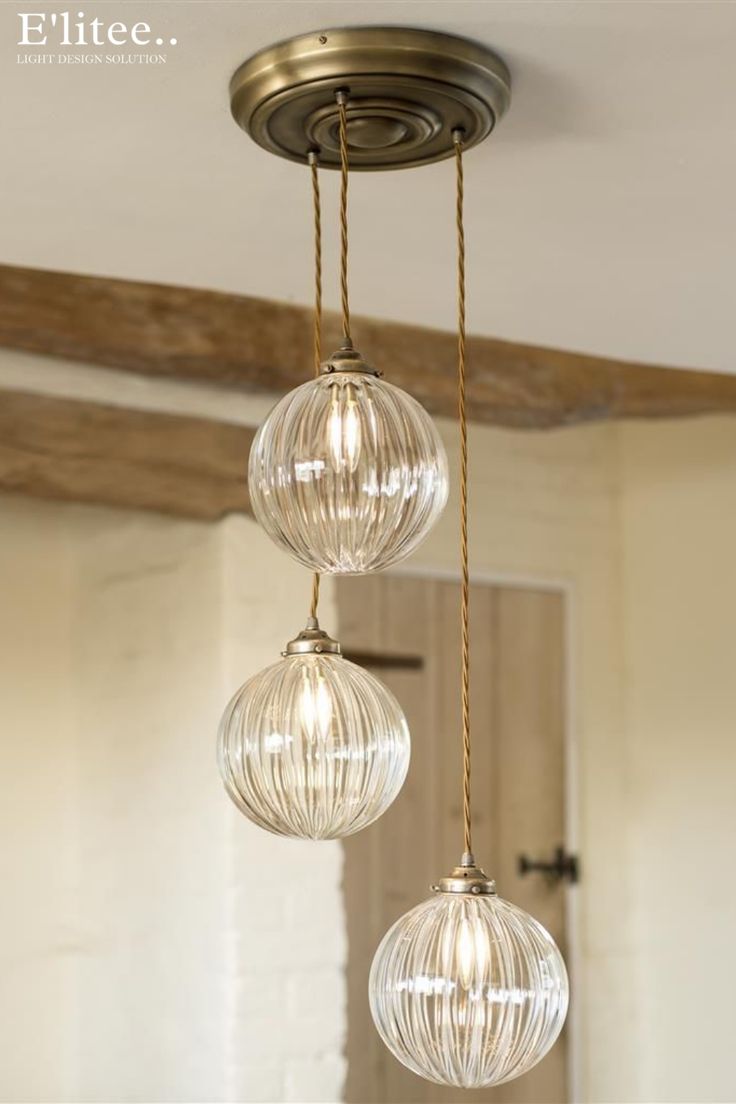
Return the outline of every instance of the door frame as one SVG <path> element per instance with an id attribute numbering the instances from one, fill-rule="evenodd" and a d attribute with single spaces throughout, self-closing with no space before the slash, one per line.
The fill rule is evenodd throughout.
<path id="1" fill-rule="evenodd" d="M 471 569 L 471 582 L 491 586 L 515 587 L 551 591 L 561 594 L 564 599 L 563 630 L 564 682 L 563 700 L 564 712 L 564 802 L 565 846 L 571 851 L 579 855 L 579 832 L 580 818 L 578 757 L 580 744 L 576 721 L 578 684 L 575 658 L 577 654 L 577 595 L 574 581 L 563 577 Z M 568 1037 L 567 1070 L 570 1104 L 580 1101 L 582 1040 L 581 1033 L 581 1001 L 575 995 L 583 991 L 582 955 L 580 949 L 580 886 L 565 882 L 565 935 L 567 943 L 566 963 L 570 979 L 571 998 L 567 1021 Z M 460 582 L 460 571 L 426 565 L 399 564 L 379 573 L 385 577 L 399 576 Z"/>

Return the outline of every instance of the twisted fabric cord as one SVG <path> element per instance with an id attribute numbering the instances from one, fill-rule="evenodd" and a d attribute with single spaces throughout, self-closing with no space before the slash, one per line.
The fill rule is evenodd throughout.
<path id="1" fill-rule="evenodd" d="M 314 151 L 309 152 L 309 161 L 311 172 L 314 224 L 314 266 L 315 286 L 313 340 L 315 377 L 319 375 L 322 358 L 322 240 L 321 217 L 321 201 L 318 168 L 318 154 Z M 310 617 L 316 620 L 320 593 L 320 573 L 314 573 L 313 578 L 310 611 Z"/>
<path id="2" fill-rule="evenodd" d="M 471 803 L 471 755 L 469 677 L 469 577 L 468 554 L 468 436 L 466 406 L 466 308 L 465 285 L 465 238 L 463 213 L 464 192 L 462 132 L 456 130 L 454 134 L 456 169 L 456 205 L 458 297 L 458 407 L 460 438 L 460 541 L 461 563 L 461 693 L 463 760 L 463 812 L 465 857 L 472 862 Z"/>
<path id="3" fill-rule="evenodd" d="M 349 164 L 348 155 L 347 126 L 347 93 L 339 90 L 336 95 L 338 105 L 341 173 L 340 208 L 341 251 L 340 258 L 340 282 L 343 338 L 345 347 L 352 348 L 352 344 L 348 290 L 348 221 L 347 217 Z"/>

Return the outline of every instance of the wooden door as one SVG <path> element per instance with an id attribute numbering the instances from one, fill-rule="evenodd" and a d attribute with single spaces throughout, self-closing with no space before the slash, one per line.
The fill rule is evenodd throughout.
<path id="1" fill-rule="evenodd" d="M 423 1081 L 400 1065 L 384 1047 L 372 1024 L 367 999 L 368 974 L 373 954 L 385 931 L 398 917 L 430 895 L 429 885 L 459 862 L 462 846 L 462 815 L 459 686 L 459 585 L 454 582 L 406 576 L 380 576 L 338 579 L 339 635 L 346 653 L 369 668 L 393 690 L 406 712 L 412 736 L 412 759 L 407 783 L 392 807 L 375 825 L 345 841 L 345 894 L 348 930 L 348 1068 L 345 1100 L 350 1104 L 456 1104 L 461 1099 L 508 1104 L 560 1104 L 567 1100 L 566 1034 L 530 1074 L 494 1090 L 449 1090 Z M 564 595 L 556 591 L 475 584 L 471 589 L 471 703 L 473 758 L 474 849 L 479 862 L 497 882 L 499 893 L 529 911 L 549 929 L 565 954 L 565 894 L 563 884 L 552 885 L 540 874 L 518 875 L 518 854 L 547 859 L 564 840 Z"/>

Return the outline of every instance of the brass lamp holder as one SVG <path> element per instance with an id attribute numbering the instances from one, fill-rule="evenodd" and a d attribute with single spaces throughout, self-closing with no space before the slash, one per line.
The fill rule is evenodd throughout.
<path id="1" fill-rule="evenodd" d="M 434 892 L 454 894 L 485 895 L 496 895 L 495 882 L 480 868 L 476 865 L 474 857 L 471 853 L 465 852 L 462 857 L 460 865 L 456 867 L 436 884 L 431 887 Z"/>
<path id="2" fill-rule="evenodd" d="M 510 103 L 510 75 L 505 63 L 484 45 L 456 36 L 414 28 L 392 27 L 351 27 L 301 35 L 265 49 L 243 62 L 230 81 L 231 111 L 237 123 L 263 148 L 282 157 L 307 164 L 310 152 L 317 151 L 321 167 L 340 169 L 338 92 L 346 95 L 348 145 L 351 170 L 384 170 L 428 164 L 454 155 L 453 132 L 462 131 L 465 150 L 485 140 Z"/>
<path id="3" fill-rule="evenodd" d="M 325 361 L 320 366 L 320 374 L 329 375 L 336 373 L 353 373 L 363 375 L 370 375 L 378 378 L 383 374 L 363 358 L 361 354 L 351 346 L 343 346 L 335 352 Z"/>
<path id="4" fill-rule="evenodd" d="M 341 645 L 320 628 L 317 618 L 310 615 L 307 621 L 306 627 L 292 640 L 288 642 L 282 654 L 284 657 L 296 655 L 323 654 L 341 655 Z"/>

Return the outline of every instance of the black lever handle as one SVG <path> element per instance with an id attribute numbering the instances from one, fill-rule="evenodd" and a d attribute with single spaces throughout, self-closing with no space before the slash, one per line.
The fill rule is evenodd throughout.
<path id="1" fill-rule="evenodd" d="M 525 854 L 518 855 L 517 867 L 520 877 L 533 872 L 543 873 L 551 884 L 555 884 L 562 880 L 566 880 L 573 884 L 579 882 L 579 864 L 577 855 L 567 853 L 562 845 L 555 849 L 553 860 L 549 861 L 531 859 Z"/>

